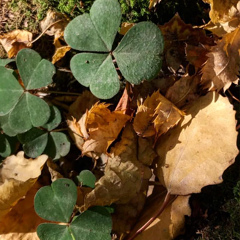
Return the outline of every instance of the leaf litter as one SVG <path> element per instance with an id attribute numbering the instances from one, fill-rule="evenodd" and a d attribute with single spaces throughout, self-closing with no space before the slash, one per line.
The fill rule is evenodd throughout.
<path id="1" fill-rule="evenodd" d="M 225 7 L 214 0 L 205 0 L 211 5 L 210 22 L 203 27 L 194 27 L 189 24 L 185 24 L 177 14 L 167 23 L 160 27 L 165 39 L 164 59 L 163 70 L 156 79 L 149 83 L 140 85 L 142 89 L 131 85 L 127 86 L 117 106 L 102 102 L 86 90 L 70 106 L 67 116 L 68 132 L 79 152 L 80 159 L 85 155 L 98 166 L 92 171 L 96 173 L 97 179 L 94 190 L 78 186 L 78 198 L 77 205 L 79 209 L 86 210 L 92 206 L 116 205 L 113 217 L 113 231 L 121 239 L 173 239 L 184 231 L 184 223 L 185 215 L 191 216 L 191 210 L 188 202 L 191 194 L 200 192 L 204 186 L 221 183 L 224 170 L 232 164 L 238 152 L 236 145 L 237 133 L 235 129 L 235 111 L 227 98 L 219 94 L 228 89 L 232 83 L 237 83 L 239 67 L 239 1 L 227 1 Z M 34 159 L 25 159 L 22 151 L 4 159 L 0 174 L 1 182 L 0 238 L 7 239 L 38 239 L 36 235 L 36 226 L 43 221 L 34 215 L 32 201 L 35 193 L 42 185 L 37 180 L 48 157 L 44 155 Z M 60 60 L 71 47 L 62 44 L 63 31 L 68 20 L 64 20 L 48 30 L 46 34 L 54 35 L 56 52 L 52 59 L 54 63 Z M 19 49 L 33 40 L 27 35 L 27 41 L 24 37 L 18 38 L 10 34 L 0 38 L 10 57 L 14 57 Z M 62 177 L 62 169 L 47 162 L 52 182 Z M 49 13 L 46 19 L 42 22 L 43 28 L 56 20 L 53 13 Z M 28 227 L 24 225 L 24 233 L 19 229 L 21 216 L 27 218 L 26 223 L 33 222 Z M 123 23 L 120 33 L 124 35 L 134 24 Z M 148 192 L 150 179 L 156 184 L 152 192 Z M 207 36 L 204 29 L 212 30 L 212 37 Z M 17 216 L 17 223 L 12 228 L 13 216 Z M 158 1 L 150 1 L 150 7 L 154 6 Z M 103 168 L 99 171 L 98 167 L 103 162 Z M 23 208 L 30 202 L 29 209 Z M 194 74 L 189 70 L 194 66 Z M 165 207 L 159 212 L 162 205 Z"/>

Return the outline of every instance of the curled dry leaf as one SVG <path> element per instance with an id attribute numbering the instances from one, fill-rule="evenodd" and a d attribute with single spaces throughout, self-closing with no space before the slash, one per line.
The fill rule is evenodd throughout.
<path id="1" fill-rule="evenodd" d="M 133 222 L 140 212 L 145 202 L 147 187 L 148 189 L 148 181 L 151 176 L 151 170 L 140 162 L 137 158 L 137 137 L 131 125 L 127 124 L 122 134 L 121 141 L 115 144 L 111 149 L 110 154 L 107 158 L 107 164 L 105 168 L 104 175 L 96 182 L 94 190 L 85 197 L 85 208 L 96 205 L 111 205 L 113 202 L 119 205 L 118 211 L 121 212 L 120 209 L 127 209 L 130 211 L 120 218 L 117 216 L 113 217 L 118 222 L 114 224 L 116 232 L 126 231 L 130 229 Z"/>
<path id="2" fill-rule="evenodd" d="M 179 195 L 186 195 L 200 192 L 204 186 L 221 183 L 224 170 L 233 163 L 238 151 L 236 144 L 237 138 L 237 133 L 235 129 L 235 113 L 232 106 L 227 99 L 214 92 L 210 92 L 205 96 L 198 99 L 189 109 L 183 121 L 175 128 L 170 131 L 160 139 L 156 146 L 156 149 L 159 156 L 157 162 L 156 175 L 167 189 L 169 193 Z"/>
<path id="3" fill-rule="evenodd" d="M 166 98 L 168 99 L 175 105 L 179 108 L 183 108 L 183 107 L 197 99 L 199 96 L 198 91 L 199 93 L 200 79 L 200 75 L 195 75 L 191 76 L 187 76 L 183 77 L 177 81 L 176 81 L 174 85 L 169 88 L 166 94 Z"/>
<path id="4" fill-rule="evenodd" d="M 33 45 L 31 44 L 32 38 L 32 33 L 25 30 L 14 30 L 12 31 L 2 35 L 0 35 L 0 42 L 4 48 L 8 55 L 8 58 L 11 58 L 16 56 L 19 50 L 23 49 L 24 48 L 30 47 Z"/>
<path id="5" fill-rule="evenodd" d="M 46 17 L 40 22 L 40 27 L 43 33 L 45 30 L 47 35 L 54 36 L 54 38 L 55 52 L 53 56 L 52 61 L 53 64 L 60 60 L 60 59 L 64 57 L 67 52 L 70 51 L 71 47 L 62 45 L 60 40 L 63 40 L 64 30 L 67 25 L 69 21 L 68 20 L 63 14 L 55 12 L 51 10 L 49 10 Z"/>
<path id="6" fill-rule="evenodd" d="M 82 151 L 82 154 L 87 155 L 91 157 L 98 158 L 102 153 L 106 153 L 107 149 L 111 144 L 118 136 L 121 130 L 130 118 L 130 116 L 123 114 L 122 111 L 115 111 L 111 112 L 108 108 L 109 105 L 104 103 L 96 103 L 91 109 L 84 114 L 82 116 L 78 122 L 74 119 L 72 120 L 68 120 L 68 124 L 77 147 Z"/>
<path id="7" fill-rule="evenodd" d="M 10 212 L 6 214 L 3 218 L 0 219 L 0 239 L 7 240 L 39 240 L 36 231 L 38 225 L 46 221 L 39 217 L 36 213 L 34 209 L 34 197 L 36 193 L 42 186 L 37 182 L 36 182 L 27 193 L 23 199 L 19 200 L 17 204 L 12 208 Z"/>
<path id="8" fill-rule="evenodd" d="M 35 159 L 28 159 L 24 158 L 24 152 L 22 151 L 15 155 L 10 156 L 3 161 L 3 166 L 0 170 L 0 212 L 0 219 L 7 213 L 11 210 L 11 209 L 21 198 L 25 196 L 28 191 L 34 184 L 39 176 L 40 176 L 42 167 L 48 159 L 48 155 L 42 155 Z"/>
<path id="9" fill-rule="evenodd" d="M 200 28 L 195 28 L 189 24 L 185 24 L 177 13 L 168 23 L 158 27 L 161 29 L 165 41 L 164 48 L 164 53 L 166 60 L 167 66 L 173 70 L 177 71 L 185 61 L 186 58 L 185 53 L 186 44 L 197 46 L 200 44 L 207 45 L 213 45 L 213 39 L 207 37 L 204 30 Z"/>
<path id="10" fill-rule="evenodd" d="M 163 213 L 156 218 L 144 231 L 137 236 L 134 240 L 168 240 L 175 239 L 176 237 L 184 232 L 184 228 L 185 218 L 186 215 L 190 216 L 191 212 L 190 207 L 188 203 L 190 196 L 178 196 L 175 200 L 173 195 L 172 198 L 171 203 L 164 209 Z M 130 237 L 141 227 L 150 219 L 154 216 L 161 206 L 165 198 L 165 194 L 156 194 L 151 200 L 145 207 L 142 215 L 133 229 L 130 234 Z"/>
<path id="11" fill-rule="evenodd" d="M 150 137 L 156 135 L 156 138 L 165 133 L 171 128 L 175 126 L 181 119 L 184 113 L 181 111 L 163 96 L 157 91 L 151 95 L 152 96 L 147 98 L 138 108 L 134 121 L 133 125 L 134 129 L 139 136 L 146 137 Z"/>
<path id="12" fill-rule="evenodd" d="M 203 1 L 208 3 L 211 5 L 211 9 L 209 14 L 211 21 L 205 25 L 204 24 L 204 28 L 209 30 L 213 32 L 215 34 L 219 36 L 223 36 L 224 34 L 229 33 L 233 31 L 237 28 L 240 23 L 240 4 L 239 0 L 226 0 L 222 1 L 216 0 L 203 0 Z"/>
<path id="13" fill-rule="evenodd" d="M 219 41 L 217 45 L 212 47 L 211 52 L 207 53 L 208 59 L 206 63 L 202 69 L 202 85 L 206 88 L 219 91 L 223 88 L 225 92 L 229 88 L 232 83 L 237 83 L 238 79 L 239 68 L 240 62 L 239 50 L 240 46 L 240 28 L 237 28 L 235 31 L 227 34 Z"/>
<path id="14" fill-rule="evenodd" d="M 150 0 L 149 5 L 149 9 L 151 9 L 157 5 L 157 4 L 161 2 L 161 0 Z"/>

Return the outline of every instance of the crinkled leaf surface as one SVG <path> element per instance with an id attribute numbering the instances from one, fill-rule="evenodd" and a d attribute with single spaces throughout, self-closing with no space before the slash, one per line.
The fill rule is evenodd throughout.
<path id="1" fill-rule="evenodd" d="M 94 207 L 84 212 L 73 221 L 70 226 L 70 229 L 74 236 L 76 240 L 87 240 L 91 239 L 98 240 L 111 240 L 111 236 L 112 224 L 111 216 L 107 210 L 103 207 Z"/>
<path id="2" fill-rule="evenodd" d="M 48 85 L 52 82 L 52 77 L 55 73 L 55 68 L 53 64 L 47 60 L 41 58 L 41 57 L 38 53 L 33 50 L 29 49 L 22 49 L 18 54 L 16 60 L 17 66 L 21 77 L 25 87 L 28 90 L 32 89 L 36 89 L 44 87 Z"/>
<path id="3" fill-rule="evenodd" d="M 235 112 L 232 107 L 227 98 L 221 96 L 214 92 L 210 92 L 205 96 L 200 98 L 190 107 L 184 120 L 175 128 L 169 131 L 161 138 L 156 147 L 158 155 L 158 166 L 156 170 L 156 175 L 171 194 L 184 195 L 200 192 L 202 187 L 207 185 L 216 184 L 222 182 L 222 174 L 227 167 L 233 163 L 238 151 L 236 144 L 237 138 L 237 133 L 235 129 Z M 228 120 L 226 125 L 226 115 Z"/>
<path id="4" fill-rule="evenodd" d="M 48 104 L 43 100 L 27 92 L 25 93 L 24 93 L 15 107 L 11 112 L 9 116 L 9 124 L 11 128 L 19 132 L 25 132 L 27 131 L 33 126 L 37 127 L 42 125 L 46 123 L 48 120 L 50 116 L 50 110 Z"/>
<path id="5" fill-rule="evenodd" d="M 94 174 L 90 171 L 88 170 L 84 170 L 82 171 L 81 171 L 79 175 L 77 177 L 79 182 L 84 186 L 90 187 L 93 188 L 95 187 L 96 178 Z"/>
<path id="6" fill-rule="evenodd" d="M 132 27 L 126 34 L 118 46 L 114 51 L 113 54 L 116 59 L 119 68 L 126 80 L 134 84 L 138 84 L 144 80 L 149 80 L 153 78 L 157 75 L 161 68 L 162 62 L 162 55 L 164 46 L 163 37 L 158 27 L 154 24 L 150 22 L 141 22 Z"/>
<path id="7" fill-rule="evenodd" d="M 83 85 L 90 88 L 91 92 L 96 96 L 103 99 L 108 99 L 116 95 L 120 88 L 120 84 L 117 73 L 113 64 L 111 54 L 83 53 L 74 56 L 71 60 L 71 69 L 75 78 Z"/>
<path id="8" fill-rule="evenodd" d="M 63 178 L 62 179 L 58 179 L 51 184 L 51 186 L 46 186 L 40 189 L 37 193 L 34 200 L 34 204 L 36 213 L 41 217 L 47 220 L 52 221 L 63 222 L 67 223 L 70 219 L 72 213 L 77 200 L 77 190 L 76 186 L 72 180 Z"/>
<path id="9" fill-rule="evenodd" d="M 68 24 L 66 28 L 64 33 L 64 37 L 67 43 L 73 48 L 82 51 L 89 51 L 106 52 L 111 51 L 113 42 L 121 21 L 121 11 L 120 6 L 117 0 L 96 0 L 92 6 L 89 14 L 84 14 L 77 17 Z"/>
<path id="10" fill-rule="evenodd" d="M 8 113 L 12 110 L 17 103 L 24 91 L 23 89 L 17 81 L 13 74 L 13 71 L 4 67 L 0 66 L 0 116 L 6 115 Z"/>

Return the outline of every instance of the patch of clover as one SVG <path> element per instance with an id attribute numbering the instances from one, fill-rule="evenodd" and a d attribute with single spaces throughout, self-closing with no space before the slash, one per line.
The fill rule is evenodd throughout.
<path id="1" fill-rule="evenodd" d="M 70 67 L 73 74 L 77 81 L 86 87 L 90 87 L 91 92 L 97 97 L 103 99 L 108 99 L 117 94 L 120 88 L 120 81 L 113 60 L 115 60 L 121 74 L 127 81 L 133 84 L 138 84 L 145 80 L 151 80 L 156 76 L 161 68 L 162 63 L 162 59 L 161 55 L 164 47 L 164 41 L 161 32 L 157 26 L 150 22 L 141 22 L 132 27 L 125 35 L 115 49 L 113 49 L 113 44 L 121 22 L 121 12 L 120 5 L 117 0 L 96 0 L 90 10 L 90 14 L 83 14 L 73 19 L 66 28 L 64 34 L 65 41 L 74 49 L 82 52 L 77 54 L 71 59 Z"/>

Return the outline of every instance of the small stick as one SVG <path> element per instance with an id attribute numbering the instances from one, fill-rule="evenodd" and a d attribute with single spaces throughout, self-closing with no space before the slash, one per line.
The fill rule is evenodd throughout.
<path id="1" fill-rule="evenodd" d="M 51 27 L 57 23 L 63 21 L 63 19 L 59 19 L 61 20 L 57 20 L 56 22 L 49 24 L 39 36 L 27 44 L 27 46 L 29 46 L 33 43 L 35 42 L 42 37 L 43 34 Z"/>
<path id="2" fill-rule="evenodd" d="M 165 197 L 164 201 L 159 209 L 154 216 L 147 221 L 142 227 L 135 232 L 133 236 L 128 239 L 128 240 L 132 240 L 139 234 L 147 228 L 158 216 L 162 213 L 169 203 L 171 199 L 171 195 L 168 191 Z M 175 199 L 177 196 L 176 194 Z"/>

